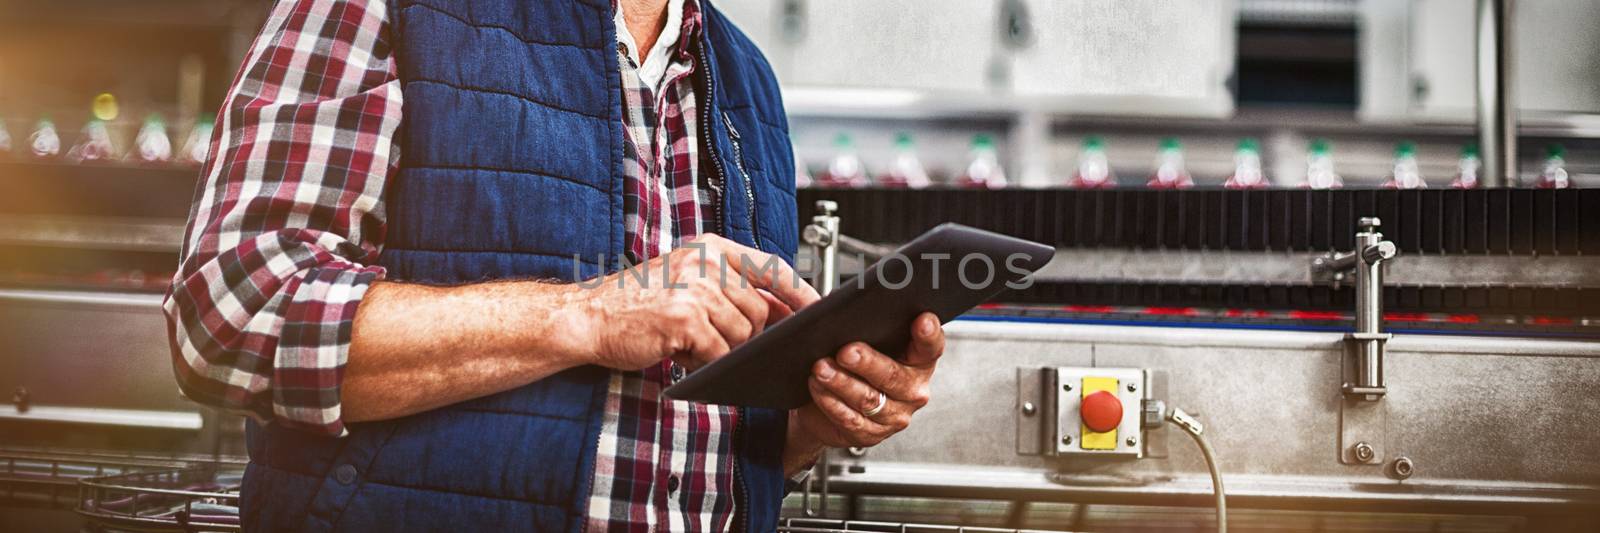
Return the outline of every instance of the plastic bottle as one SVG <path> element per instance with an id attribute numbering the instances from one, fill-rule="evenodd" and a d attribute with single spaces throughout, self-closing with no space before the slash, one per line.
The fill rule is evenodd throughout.
<path id="1" fill-rule="evenodd" d="M 1315 139 L 1310 144 L 1308 162 L 1307 180 L 1305 187 L 1312 189 L 1337 189 L 1343 187 L 1342 178 L 1335 172 L 1333 157 L 1331 151 L 1331 144 L 1322 139 Z"/>
<path id="2" fill-rule="evenodd" d="M 1192 177 L 1188 172 L 1185 165 L 1181 144 L 1178 139 L 1169 137 L 1162 140 L 1156 162 L 1155 170 L 1147 184 L 1147 188 L 1160 189 L 1176 189 L 1189 188 L 1195 186 Z"/>
<path id="3" fill-rule="evenodd" d="M 1394 166 L 1390 179 L 1382 186 L 1392 189 L 1422 189 L 1427 188 L 1426 182 L 1421 174 L 1416 154 L 1415 144 L 1409 141 L 1404 141 L 1396 145 Z"/>
<path id="4" fill-rule="evenodd" d="M 962 175 L 958 177 L 956 183 L 958 187 L 980 189 L 998 189 L 1005 188 L 1008 183 L 1003 169 L 999 161 L 998 153 L 991 137 L 984 134 L 978 134 L 973 137 L 971 144 L 971 160 Z"/>
<path id="5" fill-rule="evenodd" d="M 176 159 L 178 163 L 189 166 L 199 166 L 204 164 L 207 160 L 213 128 L 214 116 L 206 115 L 199 118 L 182 148 L 179 152 Z"/>
<path id="6" fill-rule="evenodd" d="M 33 133 L 29 137 L 29 152 L 34 158 L 52 159 L 60 155 L 61 141 L 53 122 L 47 117 L 38 122 Z"/>
<path id="7" fill-rule="evenodd" d="M 1110 167 L 1103 140 L 1096 136 L 1089 136 L 1084 141 L 1075 173 L 1068 185 L 1073 188 L 1111 188 L 1116 186 L 1116 179 Z"/>
<path id="8" fill-rule="evenodd" d="M 883 174 L 879 176 L 878 181 L 879 185 L 886 188 L 906 188 L 919 189 L 928 187 L 931 182 L 916 153 L 914 141 L 909 133 L 903 132 L 897 134 L 895 142 L 895 152 L 891 163 Z"/>
<path id="9" fill-rule="evenodd" d="M 13 151 L 12 141 L 8 130 L 5 125 L 4 117 L 0 117 L 0 159 L 9 158 Z"/>
<path id="10" fill-rule="evenodd" d="M 97 118 L 89 121 L 84 127 L 80 141 L 68 150 L 68 159 L 74 162 L 97 162 L 110 160 L 115 152 L 108 130 L 104 121 Z"/>
<path id="11" fill-rule="evenodd" d="M 811 188 L 814 184 L 814 179 L 805 162 L 797 151 L 794 154 L 794 161 L 796 169 L 795 178 L 796 188 Z"/>
<path id="12" fill-rule="evenodd" d="M 871 185 L 871 181 L 857 153 L 852 139 L 848 134 L 841 133 L 836 136 L 835 143 L 836 153 L 825 172 L 815 180 L 818 187 L 841 188 L 863 188 Z"/>
<path id="13" fill-rule="evenodd" d="M 1535 186 L 1542 189 L 1562 189 L 1570 187 L 1568 174 L 1564 167 L 1564 147 L 1559 144 L 1552 144 L 1547 147 L 1547 155 Z"/>
<path id="14" fill-rule="evenodd" d="M 1244 138 L 1239 141 L 1234 155 L 1235 169 L 1232 175 L 1228 177 L 1224 184 L 1225 188 L 1237 190 L 1266 188 L 1268 184 L 1262 169 L 1258 141 L 1253 138 Z"/>
<path id="15" fill-rule="evenodd" d="M 1451 187 L 1457 189 L 1474 189 L 1478 187 L 1478 179 L 1482 164 L 1479 154 L 1477 145 L 1469 143 L 1463 146 L 1461 155 L 1458 161 L 1458 173 L 1451 183 Z"/>
<path id="16" fill-rule="evenodd" d="M 147 118 L 136 137 L 134 149 L 128 154 L 128 159 L 147 164 L 157 164 L 169 162 L 172 157 L 172 145 L 164 122 L 159 115 L 153 114 Z"/>

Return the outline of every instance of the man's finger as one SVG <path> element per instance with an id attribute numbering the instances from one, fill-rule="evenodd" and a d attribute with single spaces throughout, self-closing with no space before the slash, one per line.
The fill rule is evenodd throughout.
<path id="1" fill-rule="evenodd" d="M 808 380 L 808 386 L 814 403 L 830 422 L 857 443 L 864 445 L 874 445 L 892 432 L 885 426 L 865 417 L 823 386 L 815 377 Z"/>
<path id="2" fill-rule="evenodd" d="M 896 400 L 909 401 L 915 399 L 918 386 L 918 376 L 907 371 L 907 367 L 861 341 L 845 345 L 833 358 L 845 369 L 859 376 L 874 388 L 883 391 Z"/>
<path id="3" fill-rule="evenodd" d="M 715 249 L 721 251 L 729 267 L 756 288 L 769 291 L 793 310 L 798 310 L 820 299 L 820 295 L 810 285 L 800 278 L 790 265 L 776 256 L 729 241 L 719 242 Z"/>
<path id="4" fill-rule="evenodd" d="M 768 306 L 767 322 L 767 326 L 773 325 L 794 314 L 795 311 L 791 309 L 788 305 L 779 300 L 769 292 L 765 290 L 757 289 L 756 292 L 761 296 Z"/>
<path id="5" fill-rule="evenodd" d="M 687 350 L 672 358 L 688 370 L 692 371 L 713 362 L 729 352 L 731 348 L 724 339 L 721 333 L 707 319 L 700 322 L 687 333 L 690 345 Z"/>
<path id="6" fill-rule="evenodd" d="M 909 366 L 920 368 L 933 368 L 945 349 L 945 336 L 938 317 L 932 313 L 922 313 L 912 323 L 912 339 L 907 348 L 904 363 Z"/>
<path id="7" fill-rule="evenodd" d="M 755 289 L 735 283 L 719 284 L 724 295 L 744 317 L 750 326 L 749 337 L 761 332 L 769 322 L 770 307 L 768 303 L 760 293 L 759 289 Z"/>
<path id="8" fill-rule="evenodd" d="M 818 361 L 813 375 L 824 387 L 858 411 L 863 413 L 877 407 L 880 391 L 855 375 L 836 367 L 829 357 Z M 887 395 L 884 409 L 875 417 L 867 417 L 877 420 L 888 420 L 893 413 L 902 410 L 903 406 L 899 401 L 890 399 Z"/>
<path id="9" fill-rule="evenodd" d="M 698 286 L 693 289 L 696 293 L 700 304 L 705 308 L 707 316 L 711 324 L 730 347 L 740 345 L 752 335 L 754 327 L 744 312 L 712 281 L 703 279 L 696 282 Z"/>

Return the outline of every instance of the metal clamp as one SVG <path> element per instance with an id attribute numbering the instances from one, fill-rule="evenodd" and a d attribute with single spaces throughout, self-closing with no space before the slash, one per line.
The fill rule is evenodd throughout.
<path id="1" fill-rule="evenodd" d="M 1379 400 L 1386 392 L 1383 369 L 1385 343 L 1393 336 L 1382 332 L 1382 295 L 1384 268 L 1385 262 L 1397 256 L 1397 248 L 1393 242 L 1383 240 L 1383 235 L 1376 230 L 1382 223 L 1377 217 L 1364 217 L 1359 220 L 1360 231 L 1356 235 L 1356 248 L 1353 252 L 1331 253 L 1316 259 L 1312 266 L 1314 277 L 1333 283 L 1336 289 L 1346 280 L 1350 272 L 1354 272 L 1357 295 L 1355 331 L 1345 337 L 1355 347 L 1357 355 L 1354 376 L 1347 376 L 1341 388 L 1345 396 L 1371 401 Z"/>
<path id="2" fill-rule="evenodd" d="M 1355 251 L 1328 254 L 1313 261 L 1312 272 L 1314 277 L 1338 287 L 1346 281 L 1353 271 L 1356 294 L 1355 330 L 1345 336 L 1347 349 L 1342 366 L 1339 455 L 1340 462 L 1349 465 L 1380 465 L 1385 452 L 1387 407 L 1381 400 L 1386 393 L 1384 373 L 1385 348 L 1392 335 L 1382 332 L 1382 293 L 1385 264 L 1397 255 L 1396 246 L 1376 230 L 1382 224 L 1377 217 L 1364 217 L 1358 221 L 1360 230 L 1355 236 Z"/>
<path id="3" fill-rule="evenodd" d="M 813 222 L 802 229 L 802 239 L 813 248 L 814 252 L 820 263 L 815 285 L 819 294 L 826 295 L 834 289 L 838 280 L 837 263 L 837 254 L 840 241 L 840 218 L 836 215 L 838 203 L 828 200 L 819 200 L 815 204 L 817 214 L 813 217 Z"/>

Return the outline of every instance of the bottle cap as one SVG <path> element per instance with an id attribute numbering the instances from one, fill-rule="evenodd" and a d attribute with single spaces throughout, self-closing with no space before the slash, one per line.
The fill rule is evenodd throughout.
<path id="1" fill-rule="evenodd" d="M 897 132 L 895 140 L 895 144 L 896 148 L 909 149 L 915 145 L 913 139 L 910 133 L 906 132 Z"/>
<path id="2" fill-rule="evenodd" d="M 978 134 L 973 136 L 972 143 L 972 147 L 976 149 L 988 149 L 994 146 L 992 138 L 986 134 Z"/>
<path id="3" fill-rule="evenodd" d="M 1104 141 L 1098 136 L 1091 135 L 1085 138 L 1083 144 L 1084 150 L 1098 150 L 1104 148 Z"/>
<path id="4" fill-rule="evenodd" d="M 1547 146 L 1546 153 L 1548 158 L 1560 158 L 1564 157 L 1564 146 L 1558 143 L 1553 143 Z"/>
<path id="5" fill-rule="evenodd" d="M 1416 150 L 1415 144 L 1411 141 L 1402 141 L 1396 145 L 1395 153 L 1397 157 L 1415 156 Z"/>
<path id="6" fill-rule="evenodd" d="M 853 146 L 853 141 L 850 135 L 846 133 L 838 133 L 834 139 L 834 146 L 841 148 L 848 148 Z"/>
<path id="7" fill-rule="evenodd" d="M 1309 149 L 1311 154 L 1316 155 L 1325 155 L 1331 153 L 1331 143 L 1324 139 L 1319 138 L 1311 141 Z"/>
<path id="8" fill-rule="evenodd" d="M 1238 142 L 1237 149 L 1239 151 L 1259 152 L 1259 142 L 1256 138 L 1247 137 L 1242 139 Z"/>
<path id="9" fill-rule="evenodd" d="M 1173 150 L 1177 150 L 1181 149 L 1181 144 L 1178 138 L 1174 137 L 1165 137 L 1160 142 L 1160 148 L 1162 151 Z"/>
<path id="10" fill-rule="evenodd" d="M 1461 152 L 1462 157 L 1479 157 L 1479 149 L 1477 143 L 1468 143 L 1463 145 Z"/>

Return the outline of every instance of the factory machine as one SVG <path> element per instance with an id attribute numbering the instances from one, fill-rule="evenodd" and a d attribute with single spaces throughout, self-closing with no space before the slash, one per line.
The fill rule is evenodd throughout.
<path id="1" fill-rule="evenodd" d="M 178 167 L 143 167 L 119 164 L 76 165 L 0 160 L 0 175 L 6 179 L 6 195 L 0 195 L 0 369 L 0 505 L 0 531 L 66 531 L 110 529 L 197 529 L 201 524 L 237 529 L 237 519 L 211 507 L 236 506 L 237 477 L 243 466 L 242 418 L 206 409 L 184 398 L 175 387 L 160 302 L 173 273 L 196 170 Z M 220 519 L 206 519 L 208 509 Z"/>
<path id="2" fill-rule="evenodd" d="M 1053 244 L 1059 253 L 1026 290 L 1014 291 L 948 325 L 949 345 L 935 378 L 933 400 L 906 432 L 872 449 L 837 450 L 790 506 L 798 531 L 808 527 L 889 527 L 876 522 L 943 521 L 1001 528 L 1073 529 L 1212 528 L 1215 491 L 1224 491 L 1235 530 L 1583 530 L 1600 521 L 1600 421 L 1590 407 L 1600 389 L 1600 299 L 1595 298 L 1600 247 L 1600 190 L 1501 190 L 1169 191 L 1127 190 L 972 191 L 968 190 L 809 190 L 800 195 L 804 219 L 818 221 L 803 234 L 823 254 L 835 254 L 842 276 L 934 224 L 949 220 Z"/>

